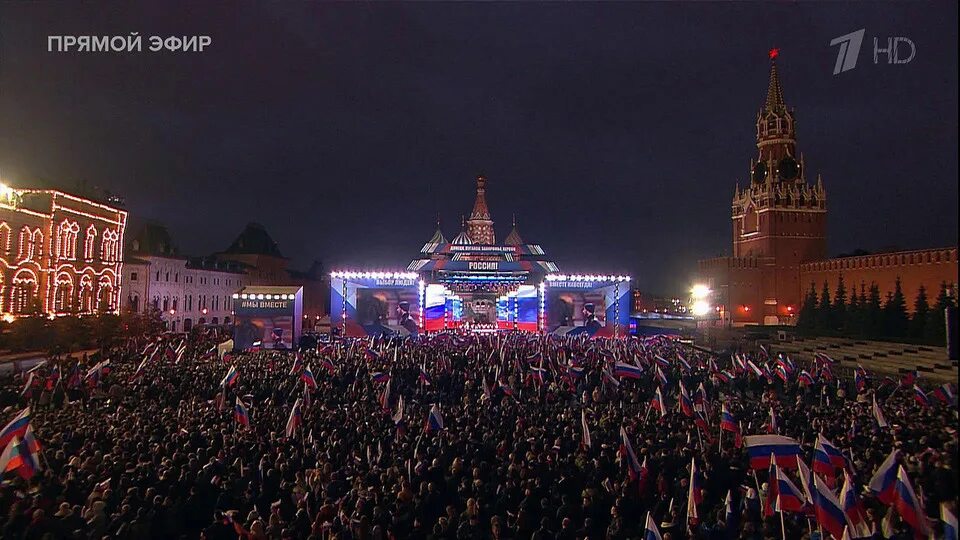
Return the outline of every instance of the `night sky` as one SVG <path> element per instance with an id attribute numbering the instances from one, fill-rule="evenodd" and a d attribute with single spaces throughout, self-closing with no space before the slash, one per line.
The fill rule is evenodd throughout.
<path id="1" fill-rule="evenodd" d="M 109 3 L 0 2 L 0 176 L 15 186 L 74 188 L 81 181 L 124 195 L 132 220 L 155 219 L 168 225 L 182 253 L 207 254 L 225 248 L 248 221 L 262 222 L 297 267 L 319 258 L 330 268 L 404 268 L 434 231 L 438 211 L 448 239 L 458 233 L 460 215 L 471 210 L 476 174 L 489 177 L 488 199 L 500 240 L 508 233 L 513 212 L 524 240 L 540 243 L 566 271 L 631 272 L 639 289 L 668 293 L 687 286 L 699 258 L 730 254 L 730 201 L 736 182 L 747 183 L 749 159 L 756 155 L 754 118 L 766 95 L 769 47 L 780 47 L 779 67 L 787 104 L 796 109 L 799 143 L 810 179 L 821 172 L 828 193 L 830 252 L 956 245 L 958 220 L 957 3 L 692 3 L 285 4 L 188 3 L 177 9 Z M 47 35 L 128 35 L 211 35 L 214 43 L 203 53 L 47 53 Z M 916 57 L 907 65 L 872 64 L 874 37 L 907 36 L 917 45 Z M 856 70 L 833 76 L 837 52 L 830 39 L 862 28 L 867 30 Z"/>

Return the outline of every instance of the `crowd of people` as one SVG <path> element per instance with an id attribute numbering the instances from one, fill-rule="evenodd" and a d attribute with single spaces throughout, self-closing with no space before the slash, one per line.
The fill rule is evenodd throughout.
<path id="1" fill-rule="evenodd" d="M 665 338 L 595 339 L 508 333 L 482 335 L 448 332 L 411 339 L 348 338 L 298 352 L 258 350 L 224 354 L 211 336 L 140 336 L 89 358 L 53 358 L 30 371 L 5 377 L 0 386 L 5 467 L 0 494 L 0 534 L 3 538 L 446 539 L 728 539 L 863 537 L 906 538 L 948 535 L 957 502 L 957 408 L 951 387 L 935 388 L 911 373 L 906 381 L 874 376 L 864 369 L 844 376 L 829 358 L 794 360 L 763 350 L 718 355 Z M 842 453 L 842 466 L 805 477 L 795 463 L 779 463 L 783 470 L 751 467 L 752 435 L 785 436 L 800 444 L 800 461 L 812 466 L 823 439 Z M 891 458 L 916 495 L 921 522 L 911 519 L 902 505 L 871 490 L 871 481 Z M 847 483 L 862 514 L 846 516 L 842 535 L 814 509 L 820 482 L 837 498 Z M 790 510 L 777 478 L 782 475 L 801 487 L 803 508 Z"/>

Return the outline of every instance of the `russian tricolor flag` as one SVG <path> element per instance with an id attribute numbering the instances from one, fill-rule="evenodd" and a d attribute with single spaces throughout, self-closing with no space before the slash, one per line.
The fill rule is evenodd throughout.
<path id="1" fill-rule="evenodd" d="M 306 366 L 303 371 L 301 375 L 301 379 L 305 382 L 306 385 L 312 389 L 317 389 L 318 387 L 315 377 L 312 371 L 309 366 Z"/>
<path id="2" fill-rule="evenodd" d="M 887 457 L 874 474 L 869 484 L 869 488 L 876 498 L 887 505 L 891 505 L 894 500 L 894 494 L 898 465 L 899 454 L 897 450 L 893 450 Z"/>
<path id="3" fill-rule="evenodd" d="M 617 377 L 621 378 L 640 379 L 643 373 L 642 368 L 634 365 L 622 362 L 617 362 L 614 368 L 614 372 Z"/>
<path id="4" fill-rule="evenodd" d="M 945 404 L 950 405 L 955 401 L 956 397 L 953 387 L 952 383 L 946 383 L 934 390 L 934 396 L 939 400 Z"/>
<path id="5" fill-rule="evenodd" d="M 943 525 L 944 540 L 958 540 L 958 521 L 956 516 L 947 508 L 946 503 L 941 503 L 940 508 L 940 514 Z"/>
<path id="6" fill-rule="evenodd" d="M 693 417 L 693 403 L 681 379 L 679 386 L 680 388 L 679 392 L 680 406 L 681 410 L 685 416 L 689 417 Z"/>
<path id="7" fill-rule="evenodd" d="M 736 433 L 740 432 L 739 426 L 734 416 L 730 411 L 726 403 L 722 405 L 721 415 L 720 428 L 726 431 Z"/>
<path id="8" fill-rule="evenodd" d="M 291 410 L 286 426 L 286 437 L 291 439 L 302 422 L 301 403 L 301 399 L 297 398 Z"/>
<path id="9" fill-rule="evenodd" d="M 845 529 L 847 525 L 847 518 L 839 502 L 830 489 L 814 475 L 813 484 L 813 500 L 814 512 L 817 520 L 821 527 L 837 538 L 842 538 Z"/>
<path id="10" fill-rule="evenodd" d="M 431 407 L 425 425 L 425 431 L 428 432 L 441 430 L 444 428 L 443 419 L 438 405 L 435 404 Z"/>
<path id="11" fill-rule="evenodd" d="M 652 517 L 650 512 L 648 511 L 646 518 L 644 535 L 642 540 L 662 540 L 661 534 L 655 522 Z"/>
<path id="12" fill-rule="evenodd" d="M 632 481 L 635 479 L 641 474 L 641 467 L 625 429 L 621 426 L 620 430 L 621 440 L 621 454 L 626 460 L 628 467 L 628 473 Z"/>
<path id="13" fill-rule="evenodd" d="M 744 437 L 752 469 L 769 469 L 771 454 L 776 456 L 778 463 L 782 463 L 784 468 L 796 468 L 796 460 L 800 453 L 800 445 L 795 439 L 778 435 L 757 435 Z"/>
<path id="14" fill-rule="evenodd" d="M 695 458 L 692 457 L 689 484 L 687 510 L 687 519 L 694 518 L 699 519 L 697 506 L 702 503 L 703 499 L 701 478 L 695 462 Z"/>
<path id="15" fill-rule="evenodd" d="M 870 537 L 869 528 L 866 522 L 866 512 L 861 500 L 858 497 L 855 484 L 849 473 L 845 471 L 844 476 L 844 483 L 841 489 L 839 500 L 843 510 L 847 517 L 849 526 L 854 537 L 859 538 Z"/>
<path id="16" fill-rule="evenodd" d="M 5 426 L 0 432 L 0 448 L 5 448 L 14 437 L 22 439 L 29 425 L 31 417 L 30 407 L 26 407 Z"/>
<path id="17" fill-rule="evenodd" d="M 905 470 L 902 466 L 898 468 L 895 484 L 894 506 L 902 519 L 910 525 L 916 534 L 927 536 L 930 530 L 927 517 L 913 489 Z"/>
<path id="18" fill-rule="evenodd" d="M 380 372 L 379 371 L 371 373 L 371 380 L 376 383 L 384 383 L 390 379 L 389 373 L 385 372 Z"/>
<path id="19" fill-rule="evenodd" d="M 789 512 L 800 513 L 805 511 L 805 496 L 792 482 L 781 469 L 780 467 L 776 467 L 775 471 L 776 485 L 776 501 L 775 506 L 777 511 L 782 512 Z"/>
<path id="20" fill-rule="evenodd" d="M 836 469 L 845 467 L 846 461 L 842 453 L 828 440 L 822 434 L 821 433 L 818 437 L 815 447 L 812 467 L 814 472 L 828 476 L 833 478 Z"/>
<path id="21" fill-rule="evenodd" d="M 660 388 L 659 386 L 655 391 L 652 399 L 650 405 L 651 408 L 660 412 L 662 417 L 666 415 L 666 409 L 665 405 Z"/>
<path id="22" fill-rule="evenodd" d="M 322 358 L 320 362 L 321 367 L 327 370 L 330 375 L 335 375 L 336 367 L 330 359 L 326 358 Z"/>
<path id="23" fill-rule="evenodd" d="M 880 408 L 877 403 L 876 398 L 875 393 L 873 397 L 872 410 L 875 419 L 877 423 L 879 428 L 887 428 L 888 424 Z"/>
<path id="24" fill-rule="evenodd" d="M 237 397 L 236 399 L 234 416 L 237 423 L 245 427 L 249 427 L 250 425 L 249 416 L 248 411 L 241 400 Z"/>
<path id="25" fill-rule="evenodd" d="M 806 370 L 801 370 L 801 371 L 798 377 L 798 384 L 801 386 L 810 386 L 814 384 L 814 380 L 811 374 Z"/>
<path id="26" fill-rule="evenodd" d="M 425 366 L 421 366 L 419 372 L 419 377 L 418 375 L 419 380 L 423 385 L 428 386 L 432 386 L 432 380 L 430 376 L 425 369 Z"/>
<path id="27" fill-rule="evenodd" d="M 221 386 L 225 388 L 232 385 L 236 383 L 238 376 L 238 372 L 235 366 L 231 364 L 231 366 L 221 382 Z"/>

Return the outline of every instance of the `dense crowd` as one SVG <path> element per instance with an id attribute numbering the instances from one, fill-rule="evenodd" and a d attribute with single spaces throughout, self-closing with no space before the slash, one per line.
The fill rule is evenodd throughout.
<path id="1" fill-rule="evenodd" d="M 903 381 L 858 372 L 856 378 L 842 376 L 829 358 L 799 362 L 762 350 L 717 356 L 665 338 L 608 340 L 506 333 L 487 335 L 444 333 L 412 340 L 348 339 L 297 353 L 264 350 L 222 354 L 211 337 L 143 336 L 89 358 L 53 358 L 34 370 L 3 378 L 1 392 L 4 425 L 28 407 L 37 464 L 8 468 L 0 488 L 0 536 L 11 539 L 76 538 L 560 539 L 645 538 L 648 514 L 663 538 L 745 539 L 829 537 L 828 531 L 808 505 L 801 512 L 776 511 L 768 469 L 751 470 L 744 436 L 770 433 L 799 441 L 804 462 L 810 463 L 819 436 L 841 449 L 845 466 L 820 479 L 839 492 L 846 475 L 865 511 L 858 530 L 875 538 L 913 538 L 915 527 L 868 489 L 874 473 L 893 451 L 916 492 L 933 536 L 942 535 L 941 510 L 957 515 L 957 408 L 930 395 L 927 404 L 918 400 L 913 384 L 925 387 L 924 379 Z M 792 469 L 783 472 L 808 494 L 807 483 Z"/>

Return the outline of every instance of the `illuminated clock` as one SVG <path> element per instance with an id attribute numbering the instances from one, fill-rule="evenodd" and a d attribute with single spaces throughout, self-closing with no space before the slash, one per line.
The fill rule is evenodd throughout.
<path id="1" fill-rule="evenodd" d="M 760 183 L 764 181 L 766 177 L 767 173 L 767 168 L 765 162 L 759 162 L 755 164 L 752 175 L 754 183 Z"/>
<path id="2" fill-rule="evenodd" d="M 780 178 L 784 180 L 793 180 L 799 177 L 800 173 L 800 165 L 793 157 L 787 156 L 779 161 L 778 170 Z"/>

